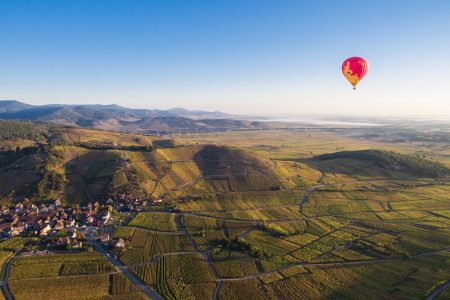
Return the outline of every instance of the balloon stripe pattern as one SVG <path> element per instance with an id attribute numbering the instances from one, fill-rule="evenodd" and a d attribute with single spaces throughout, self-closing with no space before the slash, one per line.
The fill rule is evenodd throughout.
<path id="1" fill-rule="evenodd" d="M 356 89 L 356 86 L 359 82 L 366 74 L 368 70 L 368 63 L 364 58 L 360 57 L 352 57 L 345 60 L 342 65 L 342 70 L 343 74 L 353 87 L 353 89 Z"/>

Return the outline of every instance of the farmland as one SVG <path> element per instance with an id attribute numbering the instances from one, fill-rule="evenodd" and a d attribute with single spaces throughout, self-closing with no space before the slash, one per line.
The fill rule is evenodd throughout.
<path id="1" fill-rule="evenodd" d="M 96 254 L 55 254 L 50 255 L 31 257 L 15 257 L 11 263 L 10 277 L 8 284 L 11 292 L 15 299 L 27 299 L 39 297 L 44 297 L 48 299 L 121 299 L 124 297 L 131 297 L 134 299 L 146 299 L 132 283 L 122 274 L 116 271 L 114 267 L 100 255 Z M 87 291 L 81 294 L 80 291 Z"/>
<path id="2" fill-rule="evenodd" d="M 145 251 L 136 255 L 142 258 L 131 261 L 129 256 L 135 248 L 137 236 L 127 236 L 132 250 L 126 250 L 122 258 L 142 280 L 168 299 L 230 299 L 294 299 L 353 298 L 363 295 L 370 299 L 421 299 L 437 285 L 450 277 L 449 256 L 450 241 L 448 212 L 450 207 L 448 177 L 419 176 L 405 168 L 390 169 L 387 165 L 374 165 L 374 161 L 343 157 L 321 160 L 313 156 L 340 150 L 358 150 L 376 146 L 382 149 L 401 151 L 405 145 L 387 145 L 322 134 L 324 141 L 308 139 L 312 150 L 303 153 L 298 144 L 285 146 L 275 151 L 252 144 L 253 139 L 244 132 L 219 134 L 215 137 L 204 134 L 180 138 L 185 142 L 192 140 L 203 142 L 220 142 L 222 137 L 234 145 L 273 159 L 252 160 L 251 166 L 276 165 L 274 176 L 282 188 L 263 191 L 250 181 L 244 184 L 248 191 L 234 186 L 229 178 L 195 179 L 197 173 L 177 183 L 179 187 L 165 195 L 181 209 L 176 213 L 146 213 L 152 220 L 144 220 L 142 212 L 128 226 L 135 226 L 135 230 L 155 230 L 161 233 L 147 232 L 146 236 L 157 234 L 165 239 L 173 239 L 169 232 L 177 233 L 176 239 L 183 237 L 190 247 L 176 247 L 148 256 Z M 202 285 L 191 284 L 178 259 L 195 255 L 208 279 L 202 279 Z M 178 156 L 188 160 L 193 155 L 186 152 L 177 154 L 165 149 L 163 156 L 175 161 Z M 178 274 L 176 283 L 164 274 Z M 190 193 L 202 196 L 190 199 L 182 197 Z M 330 139 L 332 146 L 324 147 L 325 139 Z M 206 183 L 217 192 L 204 189 Z M 167 228 L 157 226 L 163 219 Z M 271 137 L 269 132 L 255 134 Z M 305 200 L 306 191 L 312 187 L 317 187 L 309 191 Z M 438 160 L 442 152 L 433 156 Z"/>
<path id="3" fill-rule="evenodd" d="M 235 132 L 178 136 L 169 147 L 122 149 L 107 148 L 116 138 L 123 138 L 123 147 L 152 146 L 155 138 L 79 129 L 64 129 L 58 136 L 62 142 L 54 148 L 65 155 L 52 166 L 52 170 L 67 177 L 64 188 L 53 193 L 72 205 L 121 193 L 129 195 L 132 199 L 144 197 L 149 200 L 159 199 L 161 203 L 132 213 L 113 212 L 117 218 L 123 217 L 123 222 L 115 225 L 112 240 L 124 239 L 124 247 L 112 252 L 123 265 L 143 283 L 167 299 L 288 299 L 365 298 L 374 299 L 422 299 L 437 286 L 450 278 L 449 256 L 450 242 L 450 190 L 448 149 L 440 144 L 406 143 L 389 143 L 353 138 L 347 135 L 313 129 L 309 132 L 295 130 Z M 52 277 L 51 284 L 92 290 L 92 298 L 142 298 L 135 285 L 102 257 L 89 254 L 67 254 L 32 258 L 16 257 L 11 263 L 9 286 L 16 299 L 30 298 L 31 289 L 38 295 L 51 294 L 43 282 Z M 34 168 L 24 169 L 20 162 L 26 159 L 35 163 L 38 169 L 48 160 L 43 153 L 32 153 L 1 169 L 4 179 L 13 173 L 34 174 Z M 5 261 L 15 254 L 14 244 L 0 248 L 1 259 Z M 34 178 L 23 176 L 19 182 L 10 182 L 11 186 L 29 185 Z M 13 205 L 16 200 L 8 196 L 6 188 L 2 200 L 5 205 Z M 94 141 L 100 141 L 102 149 L 91 149 Z M 66 289 L 62 292 L 69 299 L 74 296 Z M 76 277 L 87 280 L 69 280 Z"/>

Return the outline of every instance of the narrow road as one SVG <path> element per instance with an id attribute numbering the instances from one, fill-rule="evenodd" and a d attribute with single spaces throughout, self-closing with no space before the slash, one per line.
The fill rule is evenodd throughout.
<path id="1" fill-rule="evenodd" d="M 5 270 L 3 275 L 3 279 L 1 283 L 1 288 L 3 292 L 3 294 L 7 300 L 12 300 L 14 299 L 11 294 L 8 285 L 8 283 L 10 271 L 10 265 L 12 261 L 14 258 L 14 256 L 13 255 L 5 264 Z"/>
<path id="2" fill-rule="evenodd" d="M 218 281 L 216 284 L 216 285 L 213 296 L 213 300 L 218 300 L 218 297 L 220 289 L 222 285 L 222 281 Z"/>
<path id="3" fill-rule="evenodd" d="M 431 300 L 436 298 L 442 292 L 446 289 L 450 287 L 450 279 L 445 282 L 437 286 L 426 296 L 425 300 Z"/>
<path id="4" fill-rule="evenodd" d="M 133 274 L 128 270 L 124 264 L 110 255 L 97 240 L 93 239 L 88 239 L 94 247 L 96 251 L 104 255 L 114 266 L 118 267 L 121 272 L 134 284 L 145 294 L 152 299 L 163 300 L 161 296 L 152 289 L 143 283 Z"/>

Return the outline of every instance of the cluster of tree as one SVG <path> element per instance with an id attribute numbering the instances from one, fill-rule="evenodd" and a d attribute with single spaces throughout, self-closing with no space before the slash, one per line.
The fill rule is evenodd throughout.
<path id="1" fill-rule="evenodd" d="M 347 158 L 370 161 L 381 167 L 389 169 L 397 169 L 415 176 L 420 176 L 435 177 L 444 176 L 450 174 L 450 169 L 446 166 L 438 162 L 432 161 L 418 156 L 406 155 L 390 151 L 374 150 L 363 150 L 359 151 L 345 151 L 328 154 L 325 154 L 314 157 L 319 160 L 326 160 Z"/>
<path id="2" fill-rule="evenodd" d="M 272 186 L 270 189 L 273 191 L 277 191 L 282 190 L 282 186 L 280 185 L 275 185 L 277 186 Z"/>
<path id="3" fill-rule="evenodd" d="M 0 123 L 0 141 L 9 140 L 26 139 L 38 142 L 45 140 L 50 136 L 50 132 L 48 126 L 39 124 L 34 124 L 29 122 L 15 121 L 5 121 L 1 120 Z"/>
<path id="4" fill-rule="evenodd" d="M 52 191 L 61 191 L 64 189 L 66 182 L 66 177 L 64 174 L 56 173 L 55 171 L 51 170 L 46 170 L 43 175 L 43 176 L 37 185 L 37 192 L 39 197 L 44 198 L 48 196 L 51 190 Z"/>
<path id="5" fill-rule="evenodd" d="M 172 139 L 162 139 L 160 140 L 155 140 L 152 142 L 155 147 L 160 148 L 174 148 L 176 145 L 174 140 Z"/>
<path id="6" fill-rule="evenodd" d="M 10 164 L 19 159 L 25 156 L 35 154 L 39 151 L 39 147 L 28 147 L 22 148 L 16 147 L 16 149 L 14 150 L 9 150 L 1 151 L 0 154 L 0 166 L 2 166 Z"/>
<path id="7" fill-rule="evenodd" d="M 139 151 L 143 151 L 150 152 L 154 150 L 153 146 L 151 145 L 118 145 L 102 143 L 86 142 L 81 142 L 76 144 L 77 146 L 85 148 L 91 150 L 118 150 Z"/>
<path id="8" fill-rule="evenodd" d="M 53 144 L 50 144 L 43 146 L 41 151 L 45 153 L 46 156 L 44 161 L 46 165 L 51 167 L 59 164 L 63 162 L 65 157 L 65 153 L 57 145 Z"/>
<path id="9" fill-rule="evenodd" d="M 58 148 L 59 147 L 53 144 L 49 144 L 42 147 L 40 151 L 45 155 L 43 173 L 41 178 L 37 185 L 37 195 L 41 198 L 48 197 L 51 191 L 62 191 L 64 188 L 67 180 L 65 175 L 55 172 L 54 167 L 62 163 L 65 157 L 64 152 Z"/>
<path id="10" fill-rule="evenodd" d="M 362 240 L 355 240 L 350 243 L 349 248 L 358 251 L 366 252 L 370 252 L 376 255 L 383 256 L 391 256 L 391 252 L 389 250 L 385 245 L 381 244 L 375 245 L 366 241 Z"/>
<path id="11" fill-rule="evenodd" d="M 233 251 L 243 252 L 254 257 L 259 258 L 269 258 L 273 256 L 273 253 L 260 248 L 257 246 L 250 243 L 243 238 L 235 237 L 234 239 L 228 240 L 229 239 L 211 240 L 211 244 L 219 250 L 216 251 L 222 251 L 223 249 L 227 249 Z"/>
<path id="12" fill-rule="evenodd" d="M 276 224 L 268 224 L 264 223 L 262 224 L 258 223 L 257 227 L 261 230 L 268 232 L 273 235 L 277 237 L 289 237 L 298 234 L 302 233 L 305 231 L 301 228 L 292 231 L 288 231 Z"/>

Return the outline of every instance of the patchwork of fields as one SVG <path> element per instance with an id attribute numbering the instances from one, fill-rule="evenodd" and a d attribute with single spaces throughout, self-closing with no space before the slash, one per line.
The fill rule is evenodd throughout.
<path id="1" fill-rule="evenodd" d="M 264 131 L 260 132 L 235 132 L 211 135 L 183 136 L 175 147 L 156 149 L 152 151 L 93 150 L 76 145 L 62 145 L 66 158 L 53 168 L 68 178 L 66 188 L 58 193 L 68 202 L 74 204 L 96 199 L 106 194 L 123 192 L 134 197 L 144 196 L 153 199 L 163 199 L 163 204 L 134 214 L 130 221 L 114 229 L 113 239 L 123 239 L 126 246 L 117 253 L 119 261 L 143 283 L 167 299 L 354 299 L 423 299 L 436 287 L 450 279 L 450 181 L 448 176 L 427 176 L 413 172 L 400 164 L 389 165 L 370 160 L 348 158 L 316 159 L 317 155 L 343 150 L 386 149 L 411 154 L 420 153 L 448 165 L 448 149 L 440 146 L 377 143 L 321 132 Z M 137 299 L 144 298 L 137 287 L 103 257 L 95 254 L 56 254 L 40 257 L 16 257 L 10 263 L 9 288 L 16 300 L 42 296 L 48 299 L 79 299 L 79 289 L 87 290 L 86 299 Z M 18 171 L 28 175 L 9 185 L 29 185 L 35 172 L 18 163 L 0 169 L 0 176 L 8 177 Z M 27 241 L 20 239 L 12 239 L 0 244 L 0 260 L 4 265 Z M 97 133 L 92 140 L 87 132 L 67 129 L 62 138 L 87 142 L 109 138 L 107 133 Z M 125 145 L 148 145 L 152 138 L 114 133 L 113 138 L 123 137 Z M 41 164 L 41 155 L 34 155 L 25 158 Z M 222 143 L 234 146 L 201 145 L 194 142 Z M 443 300 L 449 292 L 445 290 L 440 296 Z M 12 203 L 5 197 L 4 206 Z M 413 162 L 424 163 L 415 156 Z"/>
<path id="2" fill-rule="evenodd" d="M 231 193 L 216 199 L 218 205 L 204 210 L 192 203 L 180 204 L 181 211 L 177 213 L 147 212 L 138 214 L 127 227 L 120 228 L 116 234 L 129 242 L 129 248 L 119 257 L 143 281 L 168 299 L 279 299 L 294 299 L 357 298 L 361 295 L 370 299 L 422 299 L 434 287 L 450 277 L 449 257 L 450 243 L 450 200 L 448 196 L 450 188 L 446 183 L 416 182 L 408 188 L 402 182 L 364 181 L 355 178 L 358 182 L 358 189 L 334 184 L 328 184 L 310 192 L 301 213 L 299 207 L 305 192 L 292 190 L 289 196 L 285 192 L 249 195 Z M 194 269 L 182 268 L 184 259 L 195 261 Z M 190 279 L 199 272 L 205 277 L 200 279 Z"/>
<path id="3" fill-rule="evenodd" d="M 429 178 L 408 174 L 399 169 L 383 167 L 369 162 L 345 159 L 321 162 L 304 160 L 312 155 L 335 151 L 334 142 L 345 147 L 346 138 L 332 140 L 330 146 L 324 148 L 326 138 L 305 149 L 312 150 L 301 155 L 299 148 L 288 144 L 276 151 L 253 144 L 254 138 L 242 139 L 243 133 L 222 134 L 231 138 L 231 144 L 265 154 L 273 158 L 285 158 L 304 157 L 298 163 L 276 160 L 268 163 L 276 165 L 276 177 L 281 188 L 265 190 L 251 189 L 244 191 L 232 186 L 229 178 L 208 178 L 196 179 L 197 173 L 183 179 L 165 196 L 179 208 L 179 212 L 141 212 L 125 227 L 119 228 L 116 234 L 126 239 L 129 246 L 119 257 L 141 280 L 167 299 L 317 299 L 340 298 L 397 299 L 422 299 L 434 288 L 450 278 L 450 187 L 448 178 Z M 370 144 L 363 141 L 358 145 L 353 143 L 346 146 L 352 149 L 363 149 Z M 197 141 L 218 141 L 207 135 L 198 135 Z M 250 181 L 244 186 L 258 186 Z M 186 195 L 197 195 L 193 198 L 185 198 Z"/>

